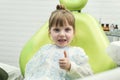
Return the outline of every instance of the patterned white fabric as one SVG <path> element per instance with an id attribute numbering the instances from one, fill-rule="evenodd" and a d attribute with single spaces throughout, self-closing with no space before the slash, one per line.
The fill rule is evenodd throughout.
<path id="1" fill-rule="evenodd" d="M 109 46 L 107 47 L 107 51 L 108 53 L 114 61 L 116 63 L 120 66 L 120 41 L 113 41 L 115 42 L 111 42 Z"/>
<path id="2" fill-rule="evenodd" d="M 28 63 L 26 67 L 25 74 L 25 79 L 23 80 L 73 80 L 83 77 L 90 75 L 92 75 L 92 71 L 88 63 L 88 56 L 86 56 L 86 55 L 83 49 L 82 49 L 78 47 L 72 47 L 68 46 L 66 47 L 62 47 L 62 48 L 52 44 L 48 44 L 48 45 L 43 46 Z M 59 59 L 64 57 L 64 52 L 65 50 L 67 54 L 69 59 L 70 59 L 71 63 L 71 67 L 70 71 L 66 71 L 60 68 L 59 65 Z"/>

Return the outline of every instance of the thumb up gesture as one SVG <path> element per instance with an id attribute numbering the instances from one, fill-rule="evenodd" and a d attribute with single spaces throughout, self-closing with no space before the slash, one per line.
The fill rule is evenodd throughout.
<path id="1" fill-rule="evenodd" d="M 70 70 L 71 65 L 69 59 L 68 59 L 66 51 L 64 51 L 64 57 L 60 59 L 59 60 L 59 64 L 60 68 L 65 70 L 68 71 Z"/>

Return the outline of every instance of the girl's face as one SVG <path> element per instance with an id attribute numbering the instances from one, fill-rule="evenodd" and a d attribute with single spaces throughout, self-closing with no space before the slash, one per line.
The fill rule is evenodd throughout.
<path id="1" fill-rule="evenodd" d="M 62 47 L 66 46 L 70 44 L 74 36 L 74 32 L 73 27 L 68 24 L 66 26 L 62 26 L 61 28 L 61 26 L 57 26 L 56 28 L 56 26 L 52 26 L 50 30 L 50 35 L 52 38 L 54 42 L 57 46 Z"/>

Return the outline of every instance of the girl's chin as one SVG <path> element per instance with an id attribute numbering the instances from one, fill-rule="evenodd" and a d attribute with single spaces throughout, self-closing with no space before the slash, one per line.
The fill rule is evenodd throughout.
<path id="1" fill-rule="evenodd" d="M 64 47 L 68 45 L 64 44 L 56 44 L 56 46 L 60 47 Z"/>
<path id="2" fill-rule="evenodd" d="M 56 45 L 60 47 L 65 47 L 69 45 L 69 43 L 67 42 L 57 42 Z"/>

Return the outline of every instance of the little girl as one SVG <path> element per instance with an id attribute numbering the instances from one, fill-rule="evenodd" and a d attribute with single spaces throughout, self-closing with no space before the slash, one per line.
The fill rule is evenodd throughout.
<path id="1" fill-rule="evenodd" d="M 83 77 L 88 76 L 93 74 L 91 69 L 88 63 L 88 57 L 85 53 L 83 49 L 79 47 L 74 47 L 70 46 L 70 44 L 75 34 L 75 19 L 71 12 L 67 10 L 61 5 L 57 5 L 57 10 L 53 11 L 49 19 L 49 33 L 50 37 L 54 43 L 52 44 L 48 44 L 40 48 L 40 49 L 28 63 L 27 62 L 25 73 L 25 79 L 23 80 L 73 80 L 78 79 Z"/>

